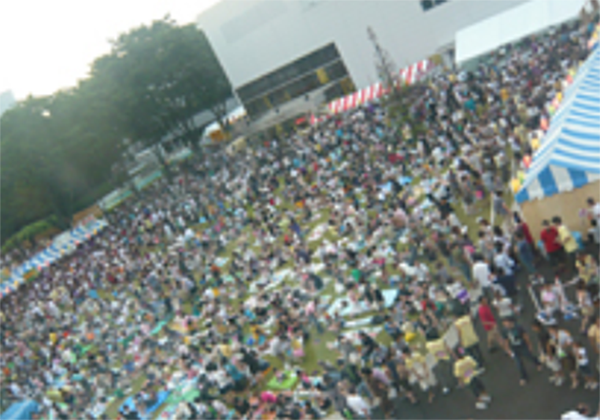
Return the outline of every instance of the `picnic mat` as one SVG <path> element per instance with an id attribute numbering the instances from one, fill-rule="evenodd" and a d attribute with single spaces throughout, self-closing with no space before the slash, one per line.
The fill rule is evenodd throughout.
<path id="1" fill-rule="evenodd" d="M 361 301 L 356 304 L 352 302 L 346 298 L 338 298 L 328 308 L 327 312 L 330 316 L 334 316 L 335 312 L 339 312 L 342 317 L 359 314 L 367 311 L 371 309 L 366 302 Z M 342 309 L 342 302 L 346 300 L 349 304 L 346 308 Z"/>
<path id="2" fill-rule="evenodd" d="M 150 333 L 150 335 L 155 335 L 159 333 L 163 328 L 165 326 L 170 323 L 170 319 L 165 319 L 161 321 L 156 325 L 156 326 Z"/>
<path id="3" fill-rule="evenodd" d="M 144 418 L 150 418 L 155 411 L 167 400 L 171 392 L 163 390 L 157 393 L 157 400 L 154 405 L 150 407 L 146 410 Z M 133 411 L 137 411 L 135 402 L 134 397 L 129 397 L 121 406 L 119 409 L 120 413 L 125 407 L 129 407 Z"/>
<path id="4" fill-rule="evenodd" d="M 283 381 L 279 381 L 275 375 L 267 384 L 266 387 L 271 390 L 275 390 L 279 391 L 290 390 L 297 382 L 299 378 L 297 376 L 295 372 L 291 371 L 287 371 L 283 373 L 287 376 Z"/>
<path id="5" fill-rule="evenodd" d="M 166 400 L 167 404 L 178 404 L 183 401 L 187 402 L 191 402 L 195 400 L 200 395 L 200 391 L 196 389 L 190 389 L 185 392 L 181 392 L 181 390 L 177 390 L 172 392 Z"/>

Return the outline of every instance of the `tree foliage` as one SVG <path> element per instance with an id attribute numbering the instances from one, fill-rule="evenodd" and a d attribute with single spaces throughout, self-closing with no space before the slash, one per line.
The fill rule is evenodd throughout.
<path id="1" fill-rule="evenodd" d="M 210 110 L 219 121 L 225 117 L 225 103 L 231 95 L 231 87 L 205 35 L 193 25 L 179 26 L 168 17 L 134 29 L 111 42 L 111 51 L 92 62 L 89 76 L 72 89 L 62 90 L 48 97 L 29 97 L 1 117 L 0 161 L 1 233 L 3 242 L 21 227 L 53 214 L 60 228 L 66 227 L 72 214 L 82 209 L 81 196 L 89 197 L 96 190 L 105 192 L 106 184 L 116 179 L 113 168 L 122 168 L 123 138 L 129 138 L 155 150 L 163 138 L 176 135 L 192 146 L 196 144 L 201 127 L 196 126 L 193 117 L 203 110 Z"/>

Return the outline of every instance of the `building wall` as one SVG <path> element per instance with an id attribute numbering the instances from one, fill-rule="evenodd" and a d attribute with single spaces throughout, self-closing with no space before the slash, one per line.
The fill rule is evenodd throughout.
<path id="1" fill-rule="evenodd" d="M 324 0 L 223 0 L 199 16 L 197 20 L 198 26 L 205 31 L 234 88 L 238 87 L 331 42 L 335 42 L 358 89 L 378 81 L 374 64 L 374 49 L 367 36 L 367 27 L 372 26 L 382 46 L 387 49 L 399 69 L 435 53 L 438 48 L 453 42 L 456 31 L 478 21 L 525 2 L 527 0 L 450 0 L 424 12 L 419 0 L 400 0 L 396 1 L 374 0 L 346 1 Z"/>

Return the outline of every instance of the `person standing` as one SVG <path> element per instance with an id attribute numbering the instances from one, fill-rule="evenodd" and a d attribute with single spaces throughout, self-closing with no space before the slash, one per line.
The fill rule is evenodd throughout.
<path id="1" fill-rule="evenodd" d="M 575 259 L 576 253 L 578 249 L 578 244 L 576 240 L 569 229 L 562 223 L 562 219 L 557 216 L 552 218 L 552 222 L 556 228 L 558 235 L 558 241 L 562 246 L 566 254 L 566 260 L 567 268 L 570 272 L 574 269 L 575 265 Z"/>
<path id="2" fill-rule="evenodd" d="M 590 321 L 590 326 L 587 331 L 587 336 L 589 340 L 591 346 L 596 355 L 597 359 L 600 354 L 600 317 L 596 317 Z M 600 367 L 600 362 L 599 365 Z"/>
<path id="3" fill-rule="evenodd" d="M 547 221 L 549 220 L 545 220 L 542 223 L 543 229 L 539 236 L 544 245 L 544 249 L 549 260 L 554 269 L 559 270 L 564 269 L 563 255 L 564 251 L 558 239 L 558 230 Z"/>
<path id="4" fill-rule="evenodd" d="M 515 235 L 516 241 L 515 248 L 515 252 L 518 257 L 520 261 L 526 269 L 531 279 L 536 273 L 535 260 L 533 251 L 529 243 L 522 232 L 517 232 Z"/>
<path id="5" fill-rule="evenodd" d="M 493 208 L 495 212 L 498 217 L 506 217 L 510 214 L 510 210 L 504 201 L 502 191 L 496 191 L 494 195 L 492 200 Z M 510 219 L 507 219 L 507 222 L 510 223 Z"/>
<path id="6" fill-rule="evenodd" d="M 578 371 L 584 379 L 585 383 L 584 387 L 587 389 L 594 390 L 598 387 L 598 383 L 590 365 L 590 362 L 587 353 L 586 349 L 580 341 L 575 340 L 573 344 L 573 351 L 576 359 Z"/>
<path id="7" fill-rule="evenodd" d="M 481 350 L 479 346 L 479 338 L 476 333 L 469 313 L 460 317 L 455 320 L 454 325 L 458 333 L 459 340 L 459 344 L 464 350 L 466 354 L 468 354 L 474 358 L 480 366 L 483 366 L 483 362 L 484 362 Z"/>
<path id="8" fill-rule="evenodd" d="M 404 363 L 411 374 L 414 382 L 418 382 L 423 392 L 428 392 L 428 402 L 432 403 L 435 395 L 433 390 L 437 385 L 437 381 L 435 376 L 430 367 L 426 361 L 426 357 L 417 351 L 412 351 L 406 347 L 403 352 Z"/>
<path id="9" fill-rule="evenodd" d="M 593 198 L 589 197 L 586 201 L 588 208 L 588 217 L 590 220 L 594 219 L 598 223 L 600 224 L 600 202 L 596 202 Z"/>
<path id="10" fill-rule="evenodd" d="M 434 358 L 434 364 L 432 368 L 433 373 L 439 380 L 443 394 L 447 394 L 456 385 L 452 373 L 452 361 L 451 356 L 455 357 L 451 349 L 447 345 L 444 337 L 427 341 L 426 346 L 427 352 Z"/>
<path id="11" fill-rule="evenodd" d="M 522 327 L 516 323 L 510 318 L 505 318 L 503 323 L 507 340 L 505 347 L 506 352 L 514 359 L 520 374 L 520 385 L 523 386 L 527 383 L 528 377 L 523 361 L 524 356 L 529 359 L 536 365 L 538 371 L 541 371 L 542 366 L 538 359 L 533 354 L 533 348 L 529 337 Z"/>
<path id="12" fill-rule="evenodd" d="M 395 351 L 389 350 L 386 356 L 385 362 L 386 372 L 391 381 L 391 385 L 396 391 L 396 396 L 397 398 L 401 396 L 403 392 L 412 404 L 416 404 L 416 399 L 412 391 L 412 388 L 408 380 L 408 374 L 405 367 L 395 359 L 392 354 Z"/>
<path id="13" fill-rule="evenodd" d="M 480 288 L 482 289 L 484 296 L 488 297 L 492 296 L 492 292 L 491 275 L 488 263 L 484 260 L 481 254 L 477 253 L 473 256 L 475 262 L 472 268 L 473 278 Z"/>
<path id="14" fill-rule="evenodd" d="M 479 318 L 487 335 L 487 343 L 490 353 L 497 349 L 493 346 L 493 342 L 497 343 L 498 347 L 503 348 L 505 344 L 500 334 L 497 322 L 492 312 L 488 299 L 485 296 L 480 298 L 478 312 Z"/>
<path id="15" fill-rule="evenodd" d="M 515 225 L 515 232 L 518 234 L 522 234 L 524 238 L 533 251 L 535 249 L 535 245 L 529 228 L 527 224 L 522 219 L 516 210 L 513 214 L 513 218 Z"/>
<path id="16" fill-rule="evenodd" d="M 386 418 L 393 418 L 393 402 L 389 398 L 388 394 L 390 389 L 389 383 L 385 383 L 381 377 L 375 375 L 372 369 L 368 367 L 363 367 L 361 372 L 365 382 L 375 397 L 379 399 L 380 403 L 380 407 Z"/>
<path id="17" fill-rule="evenodd" d="M 537 338 L 539 355 L 538 360 L 546 365 L 552 372 L 552 374 L 549 379 L 551 383 L 559 386 L 563 383 L 560 377 L 560 365 L 556 353 L 556 349 L 552 342 L 552 338 L 547 330 L 538 319 L 534 319 L 532 325 L 532 329 Z"/>
<path id="18" fill-rule="evenodd" d="M 589 289 L 584 280 L 580 279 L 576 285 L 576 297 L 578 305 L 579 310 L 581 314 L 581 320 L 580 333 L 585 336 L 587 329 L 590 318 L 593 316 L 595 311 Z"/>
<path id="19" fill-rule="evenodd" d="M 572 351 L 573 340 L 571 334 L 567 331 L 563 329 L 559 329 L 555 324 L 548 327 L 551 338 L 551 342 L 555 349 L 560 365 L 560 371 L 558 374 L 559 379 L 558 382 L 562 383 L 563 378 L 568 374 L 570 375 L 572 383 L 572 388 L 575 389 L 578 385 L 577 380 L 576 361 Z"/>
<path id="20" fill-rule="evenodd" d="M 475 407 L 478 409 L 487 409 L 488 405 L 491 401 L 491 398 L 482 382 L 478 377 L 479 372 L 478 369 L 478 365 L 473 358 L 465 354 L 460 354 L 459 358 L 454 365 L 454 374 L 460 385 L 470 387 L 477 400 Z"/>

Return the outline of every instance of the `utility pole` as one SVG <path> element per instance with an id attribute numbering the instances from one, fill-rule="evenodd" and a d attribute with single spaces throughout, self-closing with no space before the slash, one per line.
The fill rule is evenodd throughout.
<path id="1" fill-rule="evenodd" d="M 367 34 L 375 49 L 376 64 L 375 63 L 378 74 L 384 85 L 390 92 L 396 101 L 398 98 L 398 92 L 394 84 L 395 79 L 394 75 L 395 71 L 395 66 L 387 50 L 382 48 L 373 29 L 369 26 L 367 29 Z"/>

